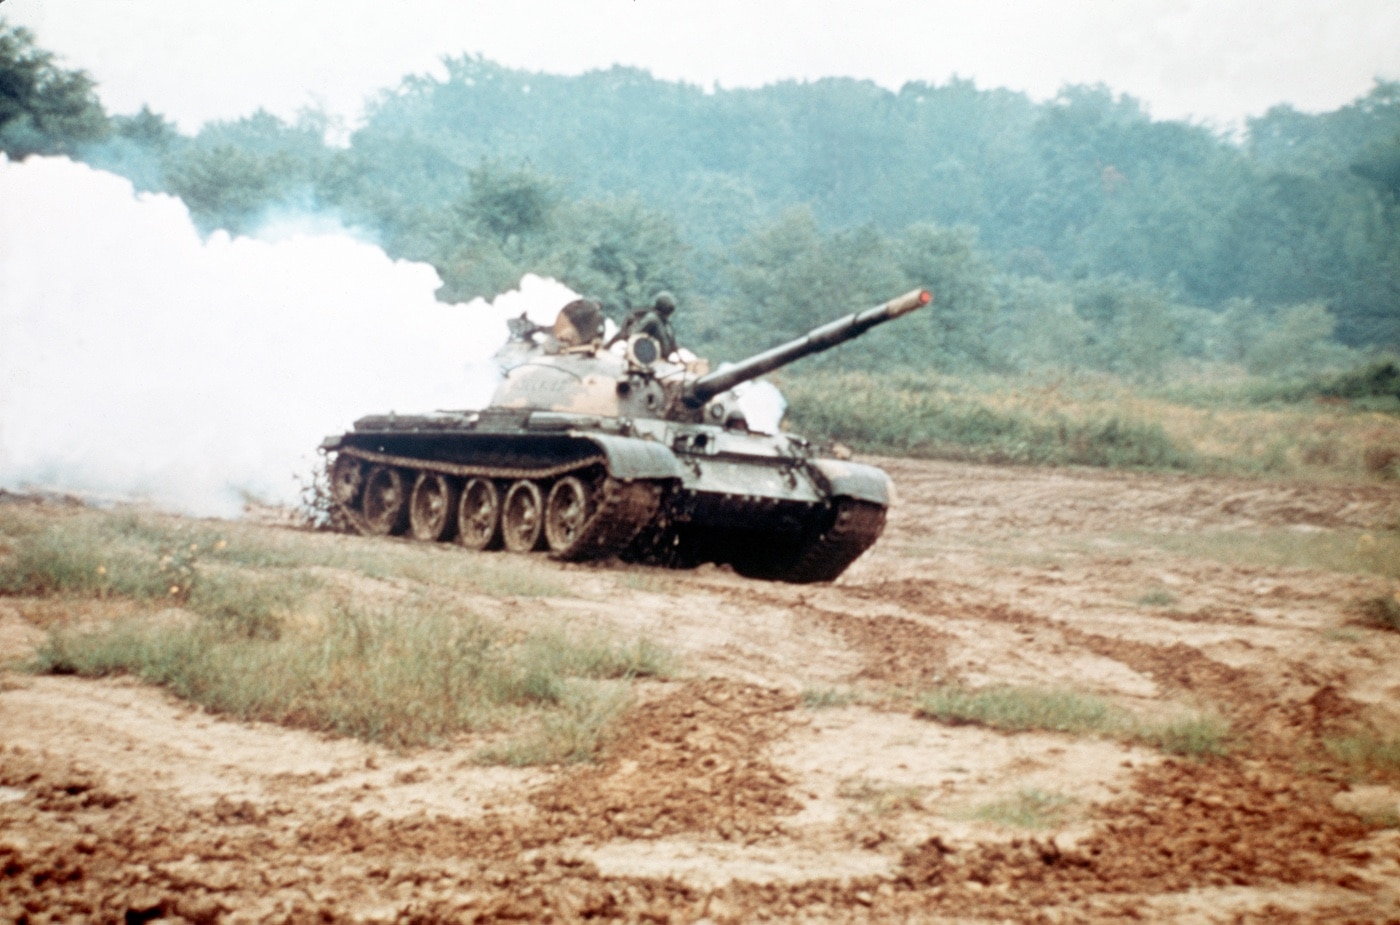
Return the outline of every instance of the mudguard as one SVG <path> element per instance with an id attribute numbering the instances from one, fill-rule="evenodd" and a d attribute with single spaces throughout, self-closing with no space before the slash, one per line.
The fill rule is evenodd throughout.
<path id="1" fill-rule="evenodd" d="M 594 432 L 571 431 L 569 435 L 586 440 L 599 448 L 606 457 L 605 463 L 610 476 L 622 480 L 647 479 L 681 479 L 682 469 L 674 453 L 663 444 L 649 440 L 601 434 Z"/>
<path id="2" fill-rule="evenodd" d="M 892 502 L 892 481 L 884 471 L 873 466 L 832 459 L 815 459 L 810 463 L 828 483 L 830 495 L 843 496 L 887 506 Z"/>

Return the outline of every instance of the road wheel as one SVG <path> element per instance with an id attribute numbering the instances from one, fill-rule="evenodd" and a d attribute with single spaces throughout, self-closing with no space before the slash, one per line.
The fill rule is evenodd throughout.
<path id="1" fill-rule="evenodd" d="M 502 507 L 502 532 L 505 549 L 514 552 L 528 552 L 541 548 L 543 537 L 543 495 L 538 485 L 528 480 L 520 480 L 511 485 L 505 496 Z"/>
<path id="2" fill-rule="evenodd" d="M 337 455 L 329 474 L 331 498 L 335 503 L 346 509 L 354 509 L 360 500 L 365 481 L 365 472 L 361 461 L 352 456 L 342 453 Z"/>
<path id="3" fill-rule="evenodd" d="M 582 536 L 583 530 L 593 513 L 594 504 L 586 485 L 578 477 L 569 476 L 560 479 L 551 489 L 545 506 L 544 529 L 549 549 L 559 557 L 566 558 Z"/>
<path id="4" fill-rule="evenodd" d="M 450 538 L 456 527 L 458 496 L 458 488 L 455 480 L 439 473 L 423 472 L 418 476 L 411 495 L 409 507 L 410 525 L 413 538 L 427 542 L 436 542 Z"/>
<path id="5" fill-rule="evenodd" d="M 408 492 L 405 487 L 405 479 L 399 470 L 386 466 L 375 466 L 366 477 L 362 501 L 365 532 L 370 535 L 401 535 L 408 528 Z"/>
<path id="6" fill-rule="evenodd" d="M 495 483 L 485 478 L 470 478 L 463 487 L 458 507 L 458 527 L 457 542 L 468 549 L 477 550 L 496 549 L 501 545 L 500 515 L 501 509 L 501 495 Z"/>

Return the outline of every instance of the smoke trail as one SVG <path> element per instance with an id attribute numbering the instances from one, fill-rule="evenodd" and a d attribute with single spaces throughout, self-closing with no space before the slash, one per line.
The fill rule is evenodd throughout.
<path id="1" fill-rule="evenodd" d="M 0 487 L 38 486 L 123 499 L 143 499 L 190 513 L 234 515 L 247 495 L 281 503 L 296 500 L 296 475 L 310 472 L 321 437 L 346 429 L 354 418 L 367 413 L 479 407 L 488 400 L 497 372 L 488 358 L 506 338 L 505 318 L 525 312 L 545 324 L 574 294 L 561 284 L 531 276 L 492 304 L 442 305 L 432 295 L 441 283 L 430 266 L 392 260 L 379 249 L 344 234 L 293 234 L 273 242 L 216 234 L 202 241 L 178 198 L 134 193 L 129 181 L 64 159 L 32 158 L 13 164 L 0 155 Z"/>

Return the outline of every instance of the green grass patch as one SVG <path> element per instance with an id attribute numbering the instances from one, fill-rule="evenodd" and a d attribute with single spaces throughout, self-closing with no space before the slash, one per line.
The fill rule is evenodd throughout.
<path id="1" fill-rule="evenodd" d="M 923 692 L 916 699 L 916 715 L 951 725 L 976 725 L 1009 732 L 1042 731 L 1106 737 L 1147 745 L 1172 754 L 1202 759 L 1226 755 L 1235 748 L 1235 734 L 1227 721 L 1210 711 L 1159 722 L 1144 721 L 1098 697 L 1067 690 L 1005 686 L 973 690 L 951 684 Z"/>
<path id="2" fill-rule="evenodd" d="M 1148 607 L 1166 607 L 1174 605 L 1178 599 L 1167 589 L 1156 588 L 1145 593 L 1136 600 L 1137 604 Z"/>
<path id="3" fill-rule="evenodd" d="M 1400 579 L 1400 530 L 1331 530 L 1301 531 L 1280 529 L 1254 532 L 1223 531 L 1182 534 L 1135 534 L 1118 538 L 1142 545 L 1147 545 L 1186 555 L 1209 558 L 1232 564 L 1315 569 L 1355 574 L 1371 574 Z"/>
<path id="4" fill-rule="evenodd" d="M 1176 445 L 1159 424 L 1140 420 L 1126 412 L 1078 414 L 1014 407 L 971 389 L 931 390 L 928 378 L 893 375 L 877 376 L 853 373 L 841 375 L 804 375 L 784 379 L 793 429 L 813 438 L 846 443 L 867 451 L 999 462 L 1038 464 L 1075 464 L 1122 468 L 1191 468 L 1191 454 Z"/>
<path id="5" fill-rule="evenodd" d="M 858 701 L 859 697 L 858 693 L 847 688 L 809 687 L 800 692 L 803 705 L 810 709 L 818 709 L 848 706 Z"/>
<path id="6" fill-rule="evenodd" d="M 909 810 L 922 810 L 924 791 L 917 787 L 861 778 L 847 778 L 838 783 L 837 797 L 857 802 L 866 813 L 882 816 Z"/>
<path id="7" fill-rule="evenodd" d="M 1253 392 L 1263 380 L 1209 374 L 1155 386 L 1109 375 L 1065 372 L 1012 376 L 985 373 L 956 375 L 896 369 L 874 373 L 792 368 L 777 375 L 791 403 L 792 429 L 818 440 L 839 441 L 862 451 L 994 462 L 1182 470 L 1202 473 L 1356 481 L 1400 479 L 1400 399 L 1388 396 L 1261 403 Z M 1376 414 L 1375 402 L 1388 403 L 1390 414 Z"/>
<path id="8" fill-rule="evenodd" d="M 616 722 L 631 701 L 629 689 L 623 684 L 587 684 L 571 681 L 560 689 L 556 709 L 540 714 L 525 732 L 501 744 L 479 751 L 476 759 L 482 763 L 517 767 L 553 764 L 571 764 L 595 760 L 615 731 Z"/>
<path id="9" fill-rule="evenodd" d="M 176 576 L 164 560 L 172 543 L 150 544 L 133 541 L 109 529 L 105 523 L 95 518 L 67 516 L 47 528 L 28 530 L 13 521 L 6 526 L 11 552 L 0 561 L 0 594 L 37 596 L 65 593 L 93 595 L 121 595 L 146 600 L 167 597 Z"/>
<path id="10" fill-rule="evenodd" d="M 917 715 L 951 725 L 972 724 L 1008 731 L 1040 730 L 1076 733 L 1098 733 L 1111 727 L 1114 718 L 1112 707 L 1101 699 L 1064 690 L 1006 687 L 972 690 L 955 686 L 942 686 L 924 693 L 917 699 Z"/>
<path id="11" fill-rule="evenodd" d="M 509 596 L 562 595 L 564 586 L 536 563 L 405 542 L 377 541 L 125 511 L 0 510 L 0 594 L 46 597 L 116 598 L 151 605 L 136 615 L 93 625 L 60 624 L 41 647 L 30 669 L 95 677 L 127 674 L 161 686 L 216 713 L 341 734 L 402 748 L 440 742 L 465 732 L 512 728 L 533 730 L 538 742 L 519 741 L 510 762 L 575 761 L 590 758 L 626 699 L 629 679 L 670 674 L 675 668 L 675 656 L 649 639 L 618 640 L 601 632 L 573 632 L 551 627 L 506 631 L 461 611 L 461 592 Z M 377 589 L 366 596 L 360 575 L 380 579 Z"/>
<path id="12" fill-rule="evenodd" d="M 609 643 L 596 634 L 579 640 L 557 631 L 530 634 L 513 641 L 480 620 L 427 607 L 400 606 L 379 611 L 338 605 L 320 620 L 299 619 L 274 636 L 248 632 L 242 624 L 206 618 L 178 624 L 149 618 L 121 620 L 98 628 L 57 630 L 39 651 L 33 670 L 96 677 L 129 673 L 221 714 L 337 733 L 398 747 L 436 744 L 464 732 L 492 729 L 507 723 L 536 723 L 555 744 L 538 755 L 591 756 L 592 742 L 615 713 L 616 694 L 604 695 L 594 688 L 620 679 L 664 670 L 667 655 L 651 643 Z"/>
<path id="13" fill-rule="evenodd" d="M 1009 828 L 1030 829 L 1045 829 L 1055 827 L 1063 823 L 1071 810 L 1074 801 L 1068 797 L 1032 788 L 1022 790 L 1012 797 L 979 805 L 966 814 L 966 818 L 974 819 Z"/>
<path id="14" fill-rule="evenodd" d="M 0 595 L 117 595 L 143 600 L 167 599 L 202 611 L 204 605 L 217 608 L 230 592 L 226 588 L 201 593 L 199 585 L 217 574 L 302 576 L 309 569 L 339 569 L 386 581 L 405 581 L 500 597 L 566 597 L 572 594 L 549 565 L 522 557 L 471 554 L 453 547 L 269 528 L 235 522 L 195 521 L 158 514 L 87 510 L 42 516 L 8 511 L 0 519 Z"/>
<path id="15" fill-rule="evenodd" d="M 1212 713 L 1205 713 L 1178 719 L 1152 724 L 1134 724 L 1129 727 L 1129 737 L 1171 754 L 1200 759 L 1224 756 L 1234 749 L 1232 729 L 1226 720 Z"/>
<path id="16" fill-rule="evenodd" d="M 1359 730 L 1349 734 L 1324 739 L 1323 744 L 1329 754 L 1335 759 L 1359 774 L 1390 779 L 1400 778 L 1400 736 L 1383 736 L 1371 730 Z"/>

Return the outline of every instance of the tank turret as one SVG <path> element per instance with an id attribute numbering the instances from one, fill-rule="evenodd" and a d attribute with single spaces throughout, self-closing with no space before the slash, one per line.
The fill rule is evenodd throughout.
<path id="1" fill-rule="evenodd" d="M 548 550 L 557 558 L 573 560 L 610 557 L 675 566 L 718 561 L 752 577 L 802 582 L 833 580 L 880 536 L 891 494 L 888 476 L 876 467 L 816 456 L 807 440 L 786 433 L 755 433 L 724 395 L 739 385 L 803 357 L 828 349 L 931 302 L 930 292 L 920 289 L 813 329 L 801 337 L 713 372 L 681 350 L 664 356 L 658 338 L 642 332 L 606 347 L 597 303 L 571 302 L 551 328 L 521 320 L 511 324 L 511 339 L 497 355 L 504 376 L 489 406 L 483 410 L 361 417 L 350 432 L 324 440 L 337 521 L 369 535 L 408 533 L 424 541 L 453 540 L 471 549 Z"/>

